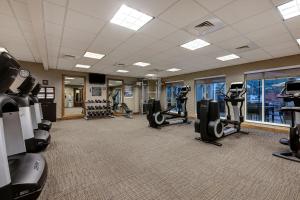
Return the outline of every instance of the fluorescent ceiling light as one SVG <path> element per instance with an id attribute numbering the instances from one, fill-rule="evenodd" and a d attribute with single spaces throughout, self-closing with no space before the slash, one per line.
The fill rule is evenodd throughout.
<path id="1" fill-rule="evenodd" d="M 234 54 L 231 54 L 229 55 L 224 56 L 220 57 L 215 58 L 222 61 L 226 61 L 240 58 L 240 57 Z"/>
<path id="2" fill-rule="evenodd" d="M 126 70 L 117 70 L 117 72 L 122 73 L 128 73 L 130 71 Z"/>
<path id="3" fill-rule="evenodd" d="M 138 63 L 134 63 L 133 65 L 138 66 L 145 67 L 150 65 L 150 63 L 140 62 L 136 62 Z"/>
<path id="4" fill-rule="evenodd" d="M 84 55 L 84 57 L 96 59 L 101 59 L 106 55 L 102 54 L 99 54 L 90 52 L 86 52 Z"/>
<path id="5" fill-rule="evenodd" d="M 91 67 L 90 65 L 76 64 L 77 65 L 75 67 L 79 68 L 83 68 L 87 69 Z"/>
<path id="6" fill-rule="evenodd" d="M 0 48 L 0 53 L 4 52 L 8 52 L 5 48 L 1 47 Z"/>
<path id="7" fill-rule="evenodd" d="M 203 40 L 199 39 L 195 39 L 195 40 L 189 42 L 182 45 L 180 46 L 182 47 L 190 50 L 194 50 L 205 47 L 206 46 L 210 45 L 211 44 Z"/>
<path id="8" fill-rule="evenodd" d="M 139 29 L 143 26 L 148 22 L 154 18 L 150 16 L 136 10 L 125 5 L 122 5 L 115 15 L 114 16 L 110 21 L 111 23 L 116 24 L 123 27 L 133 30 L 137 31 Z"/>
<path id="9" fill-rule="evenodd" d="M 298 44 L 300 45 L 300 39 L 297 39 Z"/>
<path id="10" fill-rule="evenodd" d="M 181 70 L 183 69 L 175 68 L 172 68 L 165 70 L 171 72 L 176 72 Z"/>
<path id="11" fill-rule="evenodd" d="M 72 80 L 76 78 L 73 77 L 65 77 L 66 80 Z"/>
<path id="12" fill-rule="evenodd" d="M 277 7 L 284 19 L 286 20 L 293 17 L 300 15 L 300 0 L 291 0 L 293 1 L 289 1 L 289 2 L 284 4 Z"/>
<path id="13" fill-rule="evenodd" d="M 153 77 L 157 75 L 155 74 L 146 74 L 145 76 L 149 77 Z"/>

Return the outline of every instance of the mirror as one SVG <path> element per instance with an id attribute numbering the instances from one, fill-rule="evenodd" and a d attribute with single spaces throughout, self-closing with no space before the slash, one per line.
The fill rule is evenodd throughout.
<path id="1" fill-rule="evenodd" d="M 123 92 L 124 94 L 123 87 L 123 80 L 108 80 L 108 99 L 111 103 L 113 112 L 117 113 L 121 113 L 122 111 L 120 106 L 123 101 Z"/>
<path id="2" fill-rule="evenodd" d="M 84 111 L 85 91 L 85 78 L 83 77 L 68 76 L 64 76 L 63 78 L 64 92 L 64 109 L 63 116 L 65 117 L 76 116 L 80 116 L 84 115 Z"/>

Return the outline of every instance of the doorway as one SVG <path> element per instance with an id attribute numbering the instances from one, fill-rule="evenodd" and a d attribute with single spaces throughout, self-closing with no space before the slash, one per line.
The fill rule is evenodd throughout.
<path id="1" fill-rule="evenodd" d="M 108 95 L 107 93 L 108 99 L 111 103 L 113 112 L 116 113 L 122 113 L 122 109 L 120 105 L 123 103 L 124 99 L 124 89 L 123 80 L 121 80 L 109 79 L 108 82 L 108 87 L 107 85 L 108 91 L 107 89 Z"/>
<path id="2" fill-rule="evenodd" d="M 63 105 L 62 114 L 63 118 L 71 118 L 82 117 L 84 114 L 85 91 L 85 77 L 76 76 L 64 75 L 63 76 Z"/>

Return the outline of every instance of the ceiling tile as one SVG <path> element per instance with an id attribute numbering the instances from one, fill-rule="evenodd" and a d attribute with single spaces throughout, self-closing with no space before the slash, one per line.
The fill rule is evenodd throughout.
<path id="1" fill-rule="evenodd" d="M 84 50 L 88 48 L 88 47 L 95 38 L 96 36 L 96 34 L 92 34 L 87 32 L 80 31 L 68 28 L 65 28 L 64 33 L 63 39 L 62 46 L 71 48 L 76 49 Z"/>
<path id="2" fill-rule="evenodd" d="M 135 33 L 136 32 L 129 29 L 113 24 L 109 23 L 108 24 L 107 23 L 99 35 L 107 38 L 110 38 L 108 37 L 119 40 L 123 40 L 122 41 L 127 39 Z"/>
<path id="3" fill-rule="evenodd" d="M 141 28 L 138 32 L 140 32 L 151 36 L 156 38 L 160 39 L 166 36 L 175 31 L 178 29 L 173 26 L 158 19 L 155 19 L 151 21 L 148 24 Z"/>
<path id="4" fill-rule="evenodd" d="M 58 5 L 65 6 L 66 6 L 67 2 L 67 0 L 45 0 L 47 1 Z"/>
<path id="5" fill-rule="evenodd" d="M 222 29 L 217 31 L 204 36 L 203 37 L 204 40 L 211 43 L 211 44 L 215 44 L 219 42 L 226 41 L 226 40 L 234 38 L 240 36 L 240 34 L 236 31 L 234 30 L 230 27 L 226 27 Z"/>
<path id="6" fill-rule="evenodd" d="M 246 36 L 250 39 L 254 41 L 263 39 L 271 36 L 274 37 L 279 35 L 283 35 L 289 32 L 287 30 L 282 23 L 278 23 L 276 24 L 275 24 L 265 27 L 261 29 L 247 34 Z"/>
<path id="7" fill-rule="evenodd" d="M 58 69 L 70 70 L 75 67 L 76 61 L 77 60 L 72 60 L 60 58 L 58 61 L 57 68 L 58 66 Z"/>
<path id="8" fill-rule="evenodd" d="M 296 18 L 292 18 L 288 20 L 284 21 L 288 28 L 295 38 L 298 38 L 296 39 L 300 38 L 300 17 L 294 17 Z"/>
<path id="9" fill-rule="evenodd" d="M 255 30 L 259 30 L 265 27 L 269 26 L 273 24 L 280 23 L 282 22 L 282 19 L 278 13 L 278 11 L 274 9 L 271 9 L 267 11 L 253 17 L 248 18 L 237 23 L 232 26 L 241 33 L 245 33 L 244 34 L 255 31 Z"/>
<path id="10" fill-rule="evenodd" d="M 60 38 L 62 36 L 63 26 L 61 25 L 56 24 L 49 22 L 45 22 L 45 29 L 46 35 L 50 35 L 54 37 Z"/>
<path id="11" fill-rule="evenodd" d="M 13 9 L 18 19 L 20 19 L 25 20 L 30 22 L 31 20 L 28 8 L 27 9 L 27 4 L 23 2 L 17 1 L 11 1 Z"/>
<path id="12" fill-rule="evenodd" d="M 163 41 L 167 42 L 173 45 L 181 45 L 188 42 L 193 40 L 196 39 L 195 36 L 193 36 L 185 31 L 184 31 L 181 30 L 177 31 L 169 35 L 163 39 Z"/>
<path id="13" fill-rule="evenodd" d="M 105 22 L 101 20 L 94 17 L 88 16 L 75 11 L 69 10 L 67 15 L 66 22 L 66 26 L 74 29 L 81 30 L 87 32 L 94 33 L 98 33 L 100 29 L 104 26 Z"/>
<path id="14" fill-rule="evenodd" d="M 110 52 L 122 43 L 122 41 L 118 40 L 108 37 L 108 38 L 106 37 L 98 36 L 91 46 L 89 47 L 89 51 L 104 54 L 108 54 Z"/>
<path id="15" fill-rule="evenodd" d="M 270 54 L 274 57 L 280 57 L 292 55 L 299 54 L 300 52 L 299 46 L 294 42 L 290 42 L 288 43 L 283 43 L 271 46 L 270 46 L 263 48 Z"/>
<path id="16" fill-rule="evenodd" d="M 125 0 L 124 3 L 129 6 L 131 7 L 154 17 L 161 13 L 173 4 L 179 0 Z"/>
<path id="17" fill-rule="evenodd" d="M 294 42 L 296 43 L 289 33 L 287 33 L 280 35 L 276 35 L 276 37 L 269 37 L 267 36 L 253 41 L 255 42 L 255 43 L 261 47 L 270 46 L 274 45 L 275 44 L 285 43 L 290 42 Z"/>
<path id="18" fill-rule="evenodd" d="M 13 14 L 7 1 L 8 0 L 0 0 L 0 6 L 1 4 L 0 9 L 0 14 L 4 15 L 13 16 Z"/>
<path id="19" fill-rule="evenodd" d="M 248 59 L 250 61 L 255 61 L 271 59 L 272 57 L 262 49 L 256 49 L 256 50 L 245 52 L 239 54 L 240 57 Z"/>
<path id="20" fill-rule="evenodd" d="M 79 12 L 105 20 L 110 20 L 120 7 L 122 3 L 116 0 L 83 0 L 85 1 L 79 0 L 71 0 L 69 3 L 69 8 Z"/>
<path id="21" fill-rule="evenodd" d="M 178 27 L 183 27 L 198 19 L 208 15 L 208 12 L 198 4 L 195 2 L 191 0 L 181 0 L 166 11 L 161 15 L 160 14 L 159 18 L 164 20 Z"/>
<path id="22" fill-rule="evenodd" d="M 256 15 L 265 10 L 267 10 L 273 8 L 273 6 L 270 0 L 250 0 L 252 1 L 246 0 L 236 0 L 238 1 L 234 1 L 223 8 L 215 12 L 216 15 L 226 22 L 226 23 L 231 24 L 235 23 L 244 19 L 251 16 Z"/>
<path id="23" fill-rule="evenodd" d="M 50 3 L 45 1 L 43 5 L 44 5 L 44 16 L 46 21 L 54 23 L 61 25 L 63 24 L 65 12 L 65 7 Z"/>
<path id="24" fill-rule="evenodd" d="M 214 11 L 223 7 L 233 1 L 235 0 L 195 0 L 198 2 L 204 7 L 211 11 Z"/>

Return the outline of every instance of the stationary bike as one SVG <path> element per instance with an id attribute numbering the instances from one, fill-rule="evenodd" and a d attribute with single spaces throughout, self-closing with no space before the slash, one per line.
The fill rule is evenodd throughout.
<path id="1" fill-rule="evenodd" d="M 217 101 L 204 99 L 198 102 L 197 103 L 197 119 L 194 124 L 195 128 L 195 132 L 200 133 L 200 137 L 196 138 L 196 139 L 201 141 L 219 146 L 222 146 L 222 144 L 215 141 L 221 138 L 238 132 L 248 134 L 245 132 L 241 131 L 241 124 L 244 120 L 244 117 L 242 111 L 243 104 L 245 100 L 244 97 L 246 90 L 243 82 L 233 82 L 225 95 L 224 100 L 226 104 L 227 110 L 227 116 L 225 120 L 220 118 L 219 104 Z M 229 104 L 229 102 L 232 106 L 234 115 L 233 120 L 230 113 L 231 111 Z"/>
<path id="2" fill-rule="evenodd" d="M 285 83 L 285 87 L 282 91 L 278 98 L 283 98 L 285 103 L 286 102 L 293 102 L 295 106 L 286 106 L 281 108 L 281 111 L 285 112 L 289 112 L 291 115 L 291 123 L 289 135 L 289 139 L 284 138 L 280 139 L 280 143 L 284 145 L 289 145 L 290 149 L 286 151 L 273 153 L 273 155 L 282 158 L 293 161 L 300 162 L 300 132 L 299 134 L 300 128 L 300 81 L 290 81 Z"/>
<path id="3" fill-rule="evenodd" d="M 157 128 L 164 125 L 169 125 L 183 123 L 191 123 L 188 119 L 188 114 L 186 106 L 187 100 L 188 100 L 187 95 L 190 90 L 191 90 L 190 86 L 183 86 L 180 90 L 180 91 L 177 97 L 176 96 L 177 105 L 170 108 L 164 111 L 163 112 L 161 108 L 160 101 L 158 100 L 150 99 L 148 102 L 147 117 L 150 127 L 155 128 Z M 175 108 L 179 109 L 177 113 L 170 111 Z"/>

